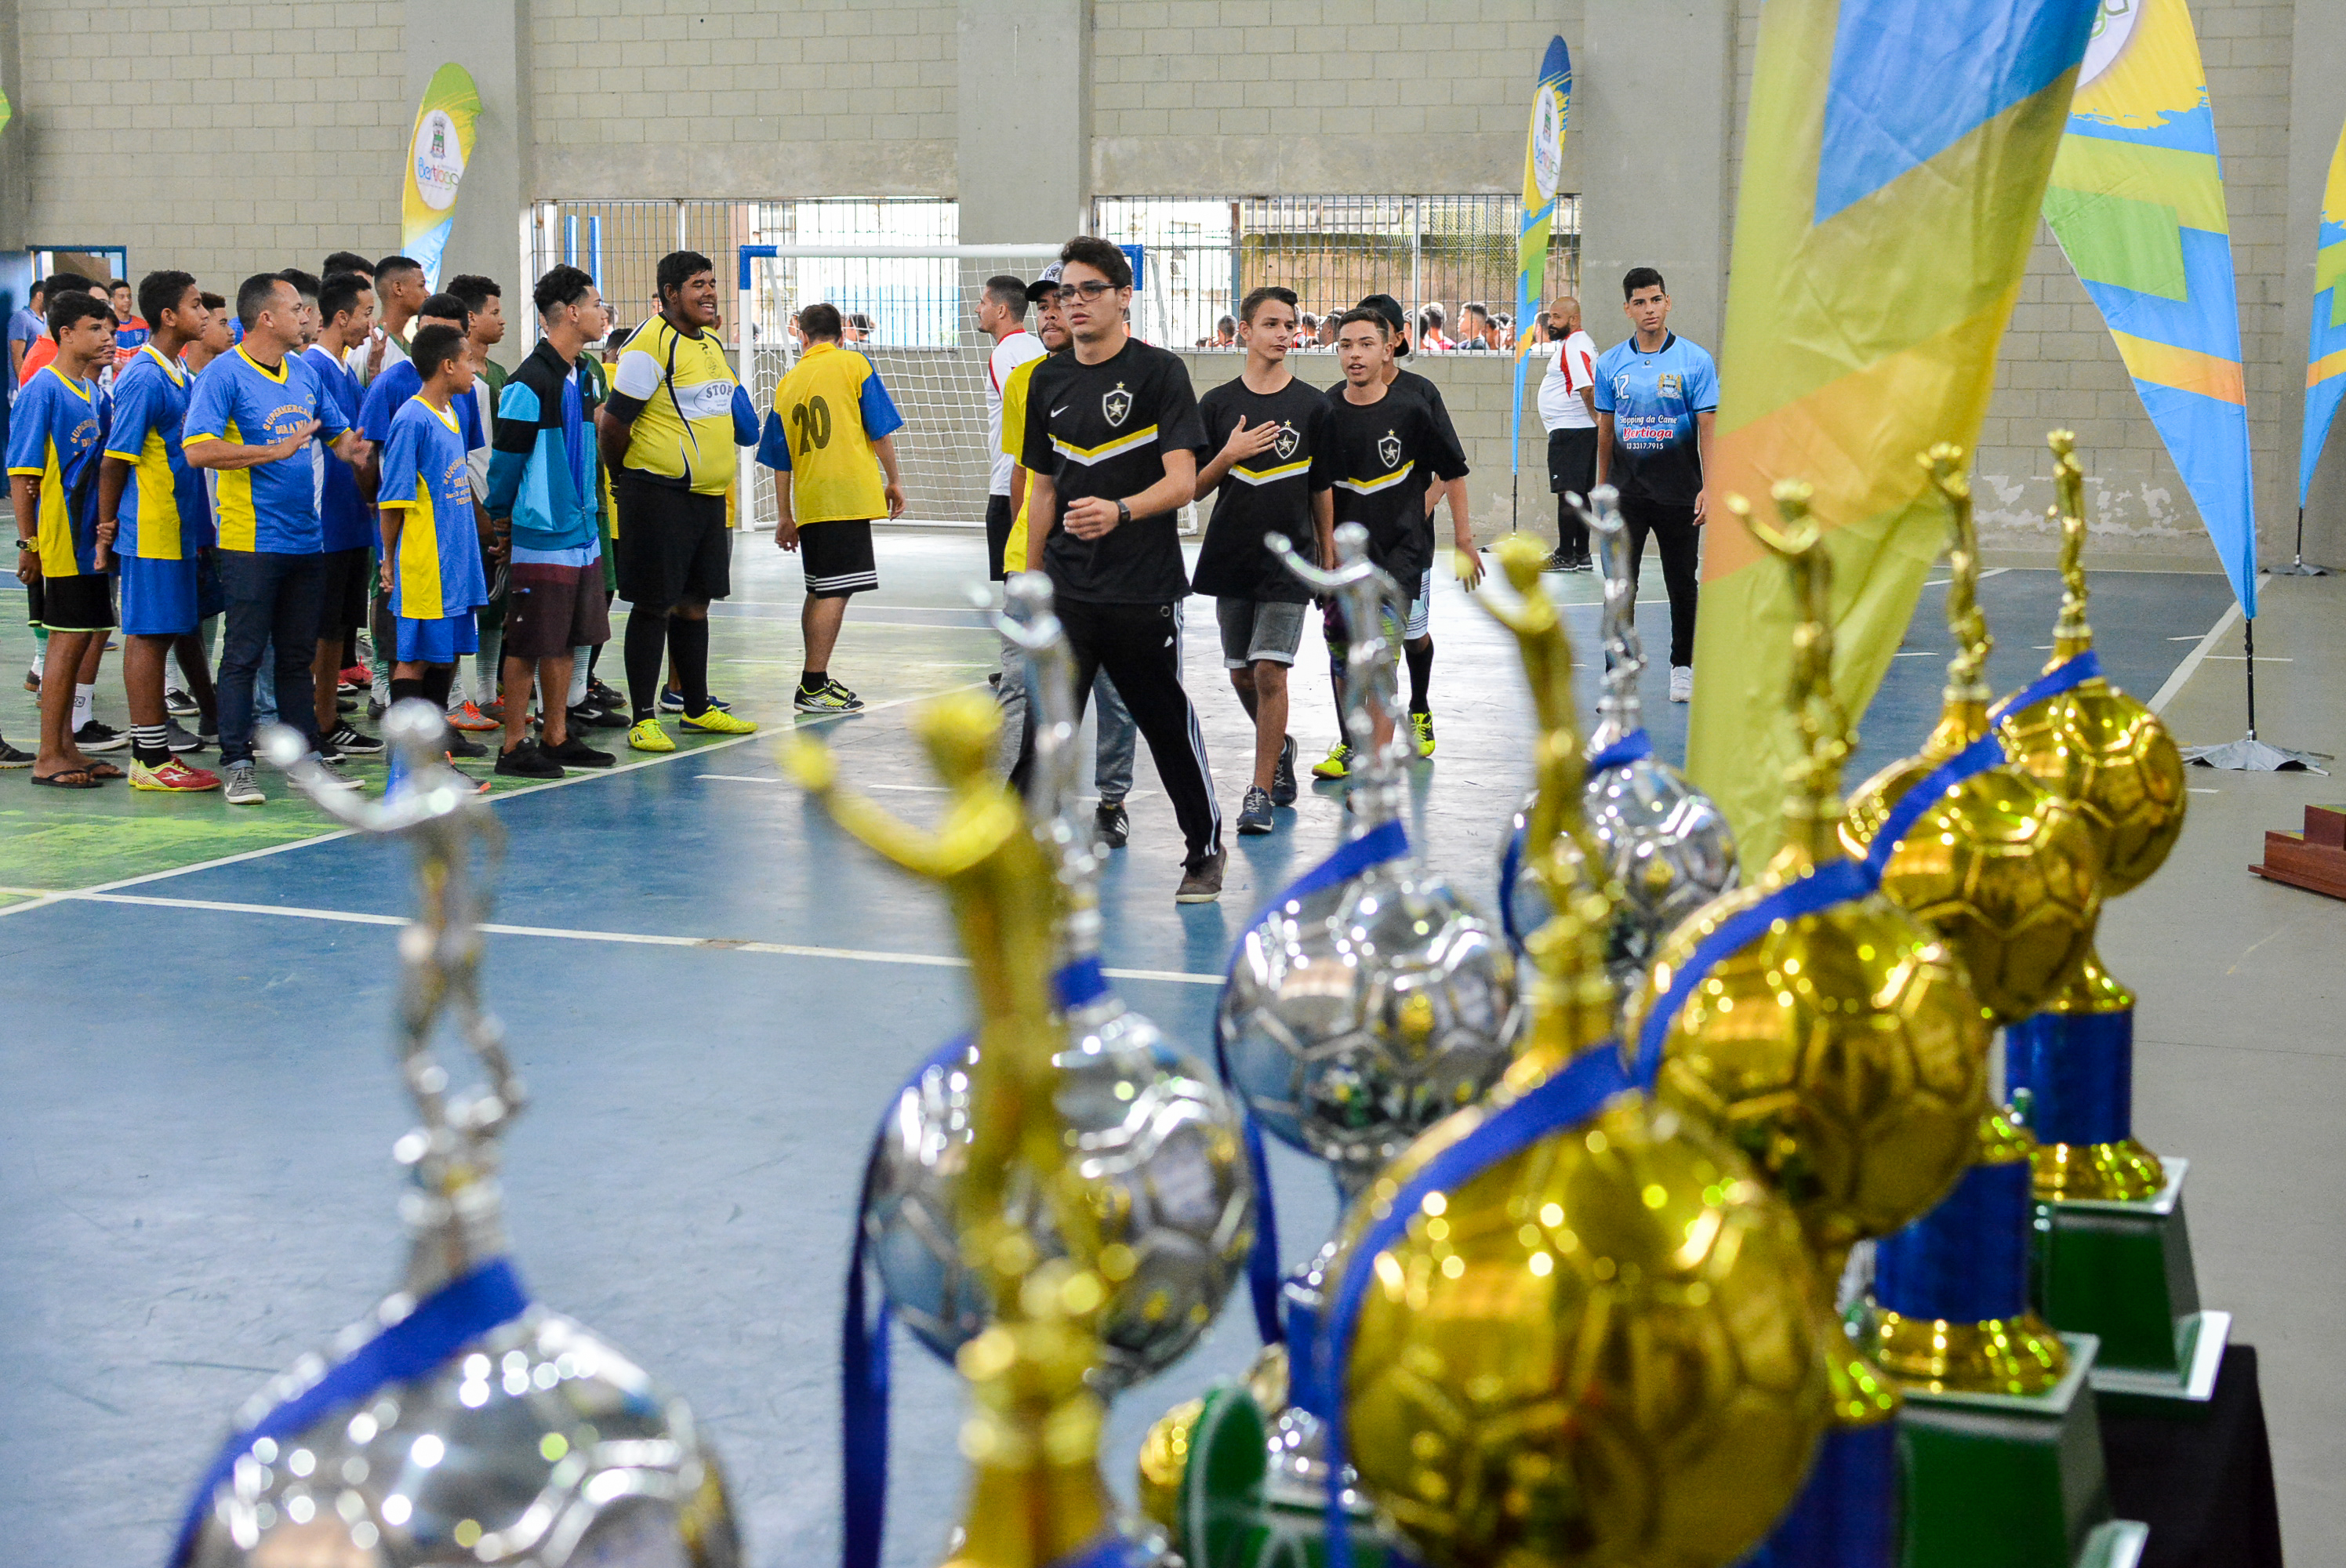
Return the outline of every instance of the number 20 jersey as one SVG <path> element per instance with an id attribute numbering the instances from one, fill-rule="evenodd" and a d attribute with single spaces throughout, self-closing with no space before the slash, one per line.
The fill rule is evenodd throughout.
<path id="1" fill-rule="evenodd" d="M 831 342 L 815 342 L 777 386 L 759 445 L 759 463 L 790 476 L 793 521 L 801 525 L 829 521 L 881 518 L 887 516 L 882 473 L 872 443 L 894 433 L 903 423 L 874 367 L 861 354 Z"/>

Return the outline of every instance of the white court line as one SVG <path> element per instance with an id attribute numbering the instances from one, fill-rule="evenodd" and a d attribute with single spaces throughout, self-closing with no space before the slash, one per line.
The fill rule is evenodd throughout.
<path id="1" fill-rule="evenodd" d="M 2236 599 L 2193 649 L 2173 671 L 2150 700 L 2148 707 L 2153 713 L 2161 713 L 2208 656 L 2215 644 L 2240 617 L 2241 606 Z"/>
<path id="2" fill-rule="evenodd" d="M 552 928 L 491 922 L 479 929 L 493 934 L 573 941 L 699 949 L 864 962 L 966 968 L 969 961 L 958 956 L 849 949 L 737 939 L 693 937 Z M 52 901 L 75 901 L 401 928 L 412 923 L 407 917 L 357 911 L 87 891 L 52 895 Z M 1220 985 L 1224 976 L 1178 972 L 1111 968 L 1102 971 L 1111 978 Z"/>

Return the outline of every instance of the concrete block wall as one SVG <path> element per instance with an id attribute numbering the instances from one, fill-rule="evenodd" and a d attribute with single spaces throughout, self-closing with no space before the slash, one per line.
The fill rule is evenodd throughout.
<path id="1" fill-rule="evenodd" d="M 236 7 L 195 7 L 85 0 L 15 0 L 14 51 L 20 56 L 9 138 L 23 138 L 25 209 L 14 216 L 16 245 L 126 245 L 131 277 L 168 265 L 194 272 L 206 287 L 231 297 L 243 276 L 293 264 L 314 270 L 333 249 L 387 254 L 399 243 L 398 183 L 415 108 L 408 89 L 399 0 L 318 0 Z M 273 51 L 255 61 L 250 51 L 262 40 Z"/>

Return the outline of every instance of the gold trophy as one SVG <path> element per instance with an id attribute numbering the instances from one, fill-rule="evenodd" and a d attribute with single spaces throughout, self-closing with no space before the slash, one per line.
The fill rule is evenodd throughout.
<path id="1" fill-rule="evenodd" d="M 1100 1353 L 1095 1322 L 1118 1260 L 1101 1252 L 1095 1217 L 1052 1100 L 1065 1027 L 1054 1013 L 1050 983 L 1060 901 L 1056 874 L 1017 799 L 989 769 L 997 710 L 986 697 L 956 693 L 918 709 L 913 726 L 952 797 L 944 825 L 933 834 L 904 824 L 838 784 L 831 754 L 817 742 L 798 739 L 784 753 L 786 763 L 844 830 L 905 871 L 944 886 L 967 956 L 980 1024 L 971 1111 L 975 1137 L 955 1221 L 964 1257 L 991 1278 L 996 1319 L 956 1356 L 975 1406 L 960 1436 L 973 1472 L 964 1526 L 948 1568 L 1052 1568 L 1110 1550 L 1117 1537 L 1111 1501 L 1097 1462 L 1104 1408 L 1085 1380 Z M 1012 1211 L 1023 1187 L 1049 1213 L 1066 1254 L 1047 1260 Z"/>
<path id="2" fill-rule="evenodd" d="M 1658 1098 L 1720 1133 L 1791 1203 L 1830 1289 L 1855 1242 L 1889 1234 L 1933 1208 L 1970 1164 L 1987 1097 L 1988 1023 L 1951 948 L 1871 884 L 1842 848 L 1839 773 L 1850 748 L 1847 718 L 1831 687 L 1831 564 L 1803 484 L 1783 481 L 1773 492 L 1781 528 L 1760 524 L 1739 496 L 1727 506 L 1790 571 L 1802 616 L 1794 634 L 1789 703 L 1806 746 L 1788 774 L 1784 842 L 1756 883 L 1713 901 L 1663 943 L 1632 1026 L 1661 1046 Z M 1886 1564 L 1896 1537 L 1895 1386 L 1836 1329 L 1832 1359 L 1834 1425 L 1802 1497 L 1771 1539 L 1794 1560 Z M 1701 976 L 1682 976 L 1701 945 L 1750 927 L 1750 934 Z"/>
<path id="3" fill-rule="evenodd" d="M 2208 1399 L 2229 1331 L 2229 1313 L 2200 1310 L 2181 1198 L 2187 1160 L 2160 1158 L 2134 1137 L 2131 1122 L 2134 995 L 2090 952 L 2077 975 L 2035 1013 L 2006 1029 L 2007 1082 L 2037 1141 L 2033 1177 L 2048 1231 L 2042 1286 L 2045 1316 L 2060 1329 L 2095 1333 L 2101 1342 L 2092 1380 L 2102 1394 Z M 2017 765 L 2078 808 L 2101 842 L 2104 897 L 2118 896 L 2149 879 L 2180 836 L 2188 798 L 2179 752 L 2161 719 L 2096 672 L 2089 680 L 2004 716 L 1998 729 Z M 2050 433 L 2065 592 L 2048 671 L 2094 654 L 2084 571 L 2084 478 L 2070 432 Z"/>

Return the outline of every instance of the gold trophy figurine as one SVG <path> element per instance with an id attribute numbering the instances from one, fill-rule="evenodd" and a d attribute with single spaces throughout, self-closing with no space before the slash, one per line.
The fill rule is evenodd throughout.
<path id="1" fill-rule="evenodd" d="M 951 694 L 923 706 L 912 723 L 952 798 L 944 824 L 933 833 L 910 827 L 839 784 L 831 753 L 815 741 L 793 740 L 784 761 L 846 831 L 912 874 L 944 884 L 968 958 L 980 1025 L 972 1108 L 974 1137 L 956 1223 L 965 1258 L 991 1276 L 998 1318 L 955 1358 L 976 1404 L 960 1436 L 974 1473 L 960 1543 L 947 1568 L 1050 1568 L 1099 1544 L 1114 1527 L 1110 1498 L 1097 1463 L 1104 1408 L 1085 1380 L 1099 1352 L 1095 1319 L 1106 1298 L 1095 1217 L 1067 1150 L 1052 1098 L 1064 1029 L 1055 1017 L 1050 983 L 1060 901 L 1054 867 L 1030 829 L 1019 800 L 990 769 L 991 748 L 999 721 L 993 701 L 976 694 Z M 1009 1208 L 1019 1184 L 1032 1184 L 1067 1248 L 1066 1259 L 1046 1260 Z"/>

